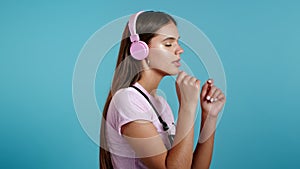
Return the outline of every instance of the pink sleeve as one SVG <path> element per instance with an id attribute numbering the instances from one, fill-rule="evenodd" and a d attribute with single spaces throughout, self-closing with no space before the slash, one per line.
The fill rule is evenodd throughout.
<path id="1" fill-rule="evenodd" d="M 121 128 L 123 125 L 133 121 L 139 120 L 143 120 L 151 122 L 153 122 L 154 112 L 151 107 L 147 101 L 141 94 L 136 92 L 135 89 L 128 88 L 118 91 L 114 96 L 111 103 L 113 103 L 115 110 L 114 118 L 116 119 L 112 120 L 118 124 L 115 124 L 120 135 L 121 135 Z"/>

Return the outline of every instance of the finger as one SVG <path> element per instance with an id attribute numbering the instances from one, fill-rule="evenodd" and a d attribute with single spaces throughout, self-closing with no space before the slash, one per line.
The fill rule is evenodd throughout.
<path id="1" fill-rule="evenodd" d="M 213 102 L 212 94 L 213 96 L 213 94 L 217 89 L 215 86 L 211 86 L 209 91 L 208 92 L 206 96 L 206 100 L 209 100 L 207 101 Z"/>
<path id="2" fill-rule="evenodd" d="M 182 83 L 186 84 L 190 84 L 190 80 L 194 77 L 187 75 L 183 77 L 182 82 Z"/>
<path id="3" fill-rule="evenodd" d="M 212 94 L 211 98 L 213 98 L 213 101 L 217 101 L 219 99 L 218 96 L 223 92 L 221 90 L 217 88 L 215 92 Z"/>
<path id="4" fill-rule="evenodd" d="M 201 81 L 197 79 L 196 80 L 195 84 L 198 89 L 200 89 L 200 85 Z"/>
<path id="5" fill-rule="evenodd" d="M 226 101 L 226 98 L 224 94 L 222 93 L 217 97 L 219 101 Z"/>
<path id="6" fill-rule="evenodd" d="M 207 80 L 208 86 L 208 92 L 213 85 L 214 87 L 214 80 L 210 78 L 210 79 Z"/>
<path id="7" fill-rule="evenodd" d="M 201 99 L 205 99 L 205 97 L 207 94 L 210 83 L 208 81 L 202 86 L 201 95 Z"/>
<path id="8" fill-rule="evenodd" d="M 197 85 L 196 84 L 197 79 L 195 77 L 191 77 L 189 80 L 189 84 L 193 86 Z"/>
<path id="9" fill-rule="evenodd" d="M 180 93 L 180 89 L 178 83 L 175 83 L 177 95 L 178 94 Z"/>
<path id="10" fill-rule="evenodd" d="M 192 77 L 190 80 L 190 84 L 194 87 L 196 87 L 195 93 L 196 91 L 198 96 L 199 96 L 200 92 L 199 88 L 200 90 L 200 80 L 196 79 L 198 78 Z"/>
<path id="11" fill-rule="evenodd" d="M 181 84 L 181 83 L 183 79 L 187 74 L 183 71 L 179 72 L 179 73 L 177 77 L 176 82 L 177 84 Z"/>
<path id="12" fill-rule="evenodd" d="M 210 78 L 210 79 L 207 80 L 207 83 L 210 85 L 208 86 L 213 86 L 214 84 L 214 80 Z"/>

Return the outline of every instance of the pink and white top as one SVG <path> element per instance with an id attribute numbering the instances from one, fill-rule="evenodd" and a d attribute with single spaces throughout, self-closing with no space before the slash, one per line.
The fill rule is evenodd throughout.
<path id="1" fill-rule="evenodd" d="M 162 125 L 159 120 L 155 112 L 149 103 L 144 97 L 144 96 L 135 89 L 131 87 L 122 89 L 118 90 L 113 97 L 108 109 L 106 120 L 106 133 L 107 145 L 111 155 L 112 162 L 114 169 L 124 168 L 129 169 L 142 169 L 147 168 L 140 160 L 137 156 L 134 151 L 124 138 L 121 133 L 121 127 L 126 124 L 133 121 L 140 120 L 145 120 L 151 122 L 155 126 L 167 149 L 172 148 L 168 139 L 168 133 L 164 131 Z M 167 123 L 170 129 L 170 134 L 175 134 L 174 118 L 172 111 L 170 107 L 164 98 L 160 96 L 152 96 L 138 83 L 133 84 L 147 95 L 152 103 L 155 107 L 163 120 Z"/>

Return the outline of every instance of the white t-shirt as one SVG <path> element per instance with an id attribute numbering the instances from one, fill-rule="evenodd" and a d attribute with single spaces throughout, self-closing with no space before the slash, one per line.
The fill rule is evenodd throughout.
<path id="1" fill-rule="evenodd" d="M 106 135 L 107 143 L 111 156 L 112 162 L 114 169 L 124 168 L 125 169 L 142 169 L 147 167 L 139 160 L 136 155 L 134 151 L 121 134 L 121 128 L 123 125 L 133 121 L 140 120 L 144 120 L 149 121 L 153 123 L 161 137 L 167 149 L 171 149 L 171 145 L 168 138 L 168 132 L 164 131 L 162 125 L 159 120 L 155 112 L 149 103 L 142 94 L 132 87 L 122 89 L 118 90 L 113 97 L 108 109 L 106 120 Z M 152 96 L 138 83 L 133 84 L 138 88 L 145 94 L 146 94 L 158 112 L 161 117 L 168 125 L 170 129 L 171 134 L 175 135 L 175 130 L 174 119 L 172 111 L 170 107 L 164 98 L 160 96 Z"/>

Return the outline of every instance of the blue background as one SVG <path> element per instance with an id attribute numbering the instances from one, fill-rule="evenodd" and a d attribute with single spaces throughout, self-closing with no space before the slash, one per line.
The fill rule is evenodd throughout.
<path id="1" fill-rule="evenodd" d="M 26 1 L 0 1 L 0 108 L 0 168 L 14 169 L 18 168 L 33 169 L 98 168 L 98 147 L 86 134 L 81 127 L 75 112 L 72 97 L 72 76 L 77 57 L 84 44 L 93 33 L 112 20 L 122 17 L 143 9 L 161 10 L 188 20 L 201 29 L 213 43 L 222 60 L 227 79 L 227 101 L 222 119 L 216 133 L 214 153 L 211 168 L 239 169 L 266 168 L 300 168 L 300 147 L 298 98 L 300 94 L 299 64 L 300 24 L 300 2 L 295 0 L 266 0 L 244 1 L 233 0 L 219 1 L 142 1 L 62 1 L 30 0 Z M 99 101 L 99 105 L 103 104 L 105 95 Z"/>

